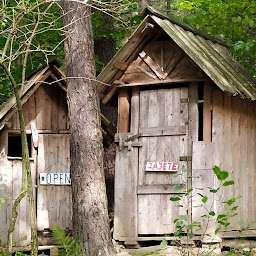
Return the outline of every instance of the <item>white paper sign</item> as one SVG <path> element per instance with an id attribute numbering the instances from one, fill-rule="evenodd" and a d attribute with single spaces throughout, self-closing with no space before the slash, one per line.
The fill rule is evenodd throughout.
<path id="1" fill-rule="evenodd" d="M 37 148 L 38 146 L 38 132 L 36 126 L 34 122 L 31 122 L 31 124 L 32 138 L 34 147 Z"/>
<path id="2" fill-rule="evenodd" d="M 150 171 L 169 172 L 174 172 L 178 171 L 178 163 L 172 162 L 147 162 L 146 165 L 146 171 Z"/>
<path id="3" fill-rule="evenodd" d="M 71 185 L 71 180 L 70 173 L 40 173 L 40 185 Z"/>

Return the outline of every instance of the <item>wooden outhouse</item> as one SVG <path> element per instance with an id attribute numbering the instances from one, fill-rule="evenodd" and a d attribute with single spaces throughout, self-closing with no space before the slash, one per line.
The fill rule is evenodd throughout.
<path id="1" fill-rule="evenodd" d="M 68 111 L 66 96 L 66 87 L 65 76 L 60 70 L 57 62 L 54 61 L 44 67 L 31 77 L 20 91 L 23 108 L 30 154 L 31 171 L 32 171 L 37 219 L 37 226 L 40 245 L 48 245 L 52 243 L 51 232 L 54 225 L 58 225 L 66 230 L 72 231 L 71 179 L 70 174 L 70 137 Z M 20 191 L 22 170 L 20 130 L 15 97 L 11 96 L 8 101 L 1 106 L 0 111 L 0 198 L 6 201 L 1 204 L 0 217 L 0 247 L 6 245 L 7 233 L 9 225 L 13 203 Z M 28 198 L 23 198 L 20 205 L 18 218 L 15 228 L 13 240 L 16 247 L 23 247 L 31 244 Z M 111 137 L 113 142 L 114 128 L 105 117 L 101 115 L 106 144 Z M 38 147 L 35 148 L 32 141 L 31 123 L 35 124 L 38 135 Z"/>
<path id="2" fill-rule="evenodd" d="M 239 227 L 236 221 L 240 219 L 249 224 L 249 229 L 242 235 L 246 237 L 256 237 L 256 201 L 255 197 L 256 181 L 256 119 L 256 81 L 231 55 L 227 47 L 217 39 L 194 29 L 174 19 L 161 14 L 151 8 L 146 8 L 143 13 L 144 19 L 125 44 L 109 63 L 99 76 L 99 92 L 103 104 L 118 104 L 118 130 L 114 137 L 117 144 L 115 174 L 115 204 L 114 239 L 130 244 L 147 240 L 161 240 L 165 234 L 173 234 L 175 229 L 173 220 L 187 214 L 191 215 L 192 220 L 198 219 L 202 214 L 197 206 L 202 202 L 202 197 L 196 195 L 189 207 L 178 207 L 176 203 L 170 202 L 170 197 L 184 194 L 189 188 L 200 188 L 201 193 L 210 197 L 208 187 L 215 187 L 217 182 L 212 169 L 216 165 L 228 172 L 236 184 L 221 193 L 221 202 L 230 197 L 239 198 L 238 217 L 221 233 L 221 237 L 236 237 Z M 216 213 L 220 208 L 217 198 L 212 198 L 212 202 L 207 203 Z"/>

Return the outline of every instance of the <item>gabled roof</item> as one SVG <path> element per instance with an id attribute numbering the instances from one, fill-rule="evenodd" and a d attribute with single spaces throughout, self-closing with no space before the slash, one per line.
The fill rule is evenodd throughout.
<path id="1" fill-rule="evenodd" d="M 26 81 L 23 87 L 19 89 L 19 93 L 21 98 L 22 106 L 29 98 L 38 88 L 48 77 L 52 77 L 53 80 L 66 92 L 66 88 L 65 75 L 60 71 L 58 62 L 56 61 L 52 61 L 52 62 L 47 65 L 46 65 L 33 75 Z M 16 110 L 15 108 L 16 106 L 16 99 L 14 95 L 14 93 L 0 108 L 0 131 L 4 127 L 6 122 L 10 117 Z"/>
<path id="2" fill-rule="evenodd" d="M 31 95 L 38 89 L 41 84 L 45 82 L 47 78 L 51 77 L 53 81 L 52 84 L 55 83 L 66 93 L 66 77 L 59 68 L 60 64 L 56 61 L 52 61 L 52 62 L 42 68 L 28 79 L 23 87 L 19 91 L 21 99 L 22 105 L 27 102 Z M 0 108 L 0 130 L 2 130 L 7 122 L 16 111 L 16 99 L 13 94 Z M 106 117 L 101 113 L 101 121 L 102 127 L 105 131 L 110 137 L 114 137 L 116 129 Z"/>
<path id="3" fill-rule="evenodd" d="M 256 100 L 256 82 L 249 72 L 244 69 L 231 55 L 228 48 L 219 40 L 200 31 L 194 29 L 186 24 L 164 15 L 158 12 L 154 9 L 148 6 L 142 13 L 145 18 L 134 32 L 127 42 L 113 58 L 98 77 L 98 79 L 101 83 L 98 88 L 101 98 L 108 93 L 110 87 L 105 84 L 111 85 L 114 81 L 119 79 L 125 71 L 125 66 L 127 67 L 137 56 L 138 54 L 149 41 L 153 38 L 155 33 L 147 29 L 152 23 L 167 35 L 195 62 L 216 85 L 223 91 L 225 91 L 233 95 L 239 95 L 243 98 L 248 98 L 252 100 Z"/>

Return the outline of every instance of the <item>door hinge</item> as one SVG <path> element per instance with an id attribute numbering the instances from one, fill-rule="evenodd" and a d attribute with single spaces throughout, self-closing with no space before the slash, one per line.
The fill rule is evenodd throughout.
<path id="1" fill-rule="evenodd" d="M 180 159 L 180 161 L 186 161 L 189 162 L 187 161 L 192 161 L 192 156 L 181 156 Z"/>
<path id="2" fill-rule="evenodd" d="M 198 100 L 195 98 L 181 98 L 180 101 L 180 103 L 198 103 Z"/>

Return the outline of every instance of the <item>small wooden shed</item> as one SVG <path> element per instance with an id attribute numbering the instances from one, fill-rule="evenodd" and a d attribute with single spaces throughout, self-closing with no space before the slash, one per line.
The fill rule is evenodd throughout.
<path id="1" fill-rule="evenodd" d="M 66 98 L 66 86 L 65 75 L 60 71 L 58 62 L 54 61 L 42 68 L 27 81 L 24 87 L 20 91 L 23 108 L 30 154 L 30 159 L 33 182 L 35 187 L 34 191 L 37 219 L 37 224 L 39 240 L 39 245 L 48 245 L 52 243 L 51 232 L 54 225 L 58 225 L 66 230 L 72 231 L 72 218 L 70 164 L 70 134 L 69 127 L 68 108 Z M 11 96 L 8 101 L 1 106 L 0 111 L 0 198 L 6 201 L 1 205 L 0 216 L 0 248 L 6 245 L 7 234 L 14 200 L 19 195 L 21 184 L 22 167 L 20 130 L 15 97 Z M 19 208 L 19 214 L 15 228 L 13 240 L 16 247 L 24 247 L 30 245 L 31 241 L 28 198 L 23 198 Z M 113 141 L 113 136 L 115 132 L 114 128 L 105 117 L 101 115 L 102 124 L 106 144 Z M 36 126 L 38 134 L 38 148 L 33 147 L 31 125 L 32 121 Z"/>
<path id="2" fill-rule="evenodd" d="M 250 226 L 243 236 L 256 237 L 256 200 L 255 196 L 256 182 L 256 119 L 256 81 L 231 55 L 228 48 L 217 39 L 192 28 L 188 25 L 159 13 L 148 6 L 143 12 L 144 19 L 126 43 L 114 57 L 99 76 L 99 90 L 103 105 L 112 100 L 112 96 L 118 94 L 118 131 L 114 137 L 117 144 L 115 178 L 115 206 L 114 239 L 130 244 L 147 240 L 161 240 L 165 234 L 173 234 L 175 228 L 173 220 L 189 213 L 194 221 L 200 216 L 200 209 L 195 207 L 203 198 L 195 197 L 192 204 L 185 210 L 170 201 L 170 197 L 184 193 L 190 188 L 202 188 L 207 196 L 208 187 L 214 187 L 216 183 L 212 169 L 216 165 L 230 173 L 230 179 L 235 180 L 235 186 L 228 187 L 221 199 L 241 196 L 239 203 L 239 217 L 221 234 L 222 238 L 229 237 L 236 237 L 239 229 L 236 220 L 241 219 Z M 212 210 L 218 211 L 217 200 L 212 198 Z M 174 179 L 167 170 L 181 175 Z M 182 190 L 175 190 L 176 185 L 184 185 Z M 186 168 L 188 172 L 182 172 L 182 167 Z"/>

